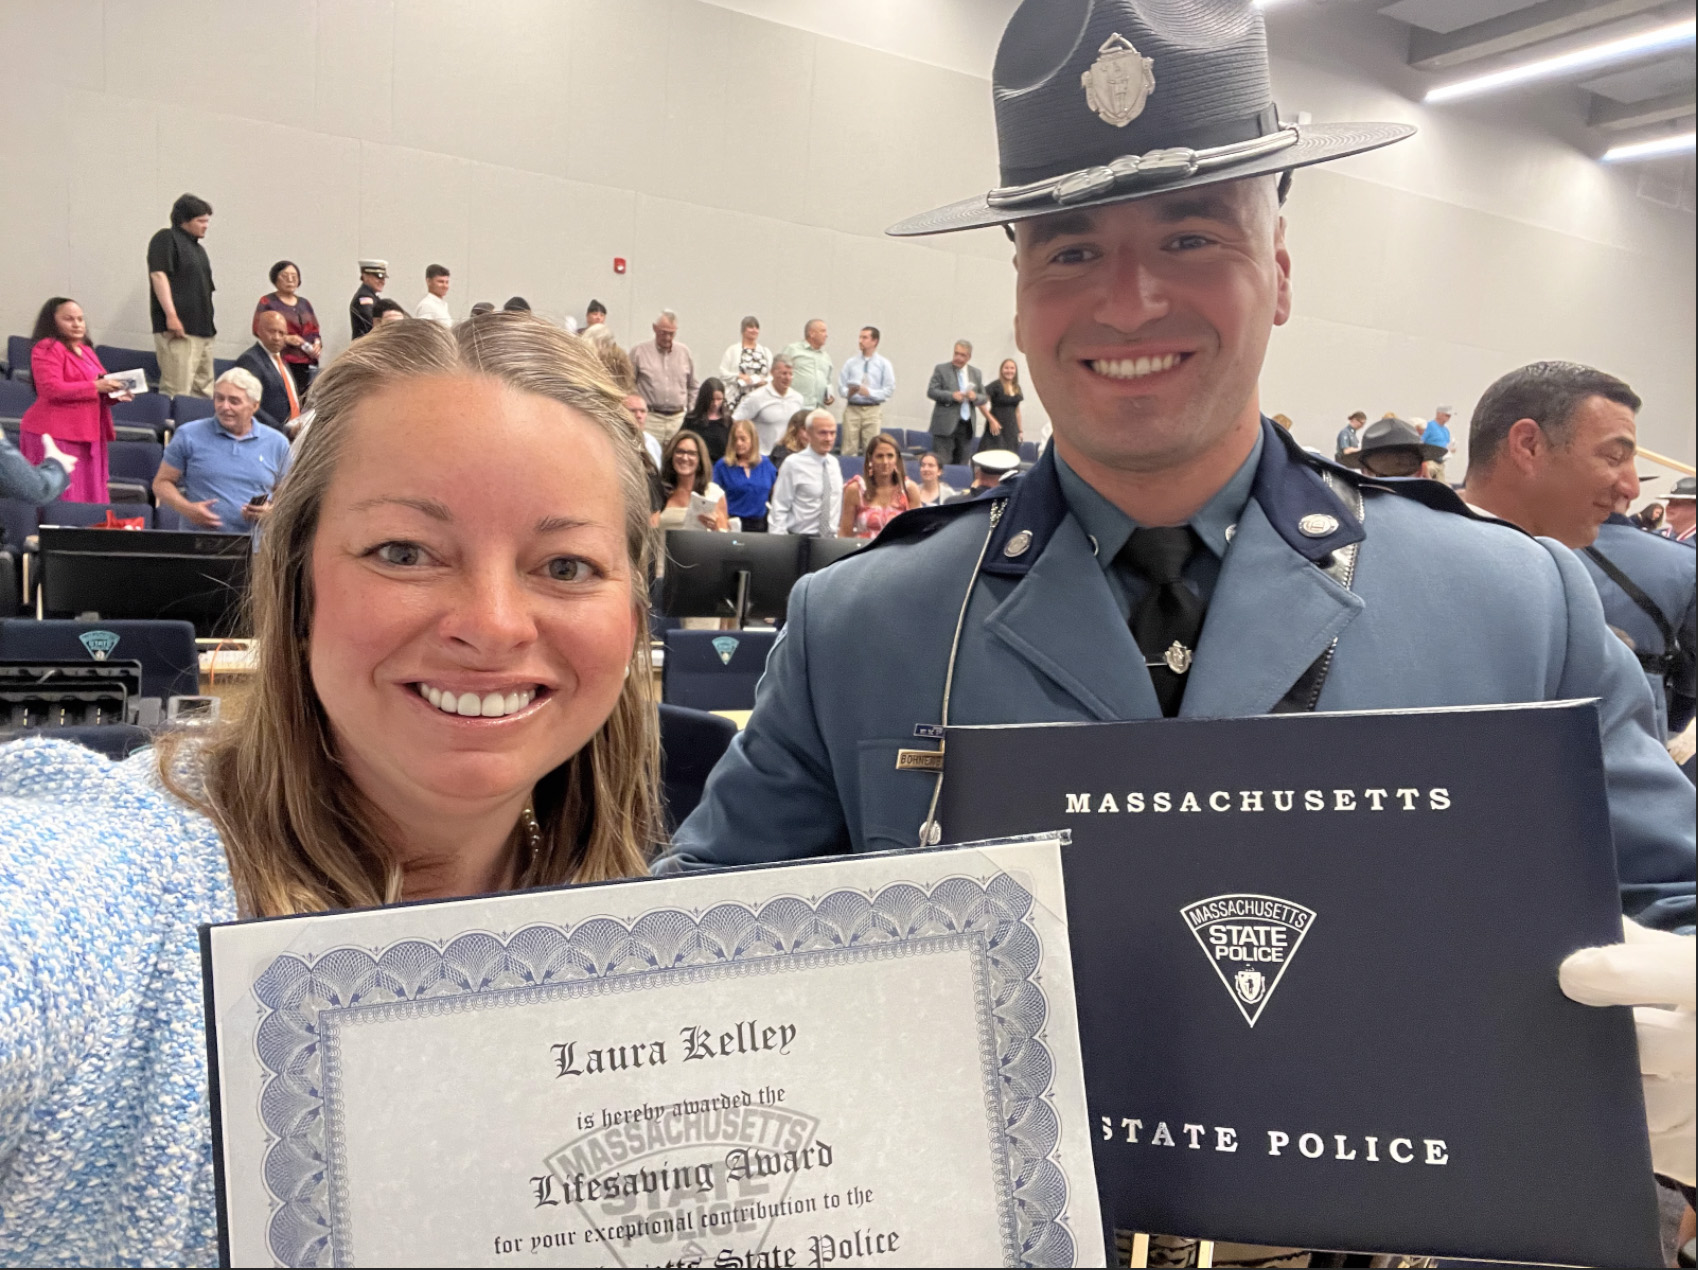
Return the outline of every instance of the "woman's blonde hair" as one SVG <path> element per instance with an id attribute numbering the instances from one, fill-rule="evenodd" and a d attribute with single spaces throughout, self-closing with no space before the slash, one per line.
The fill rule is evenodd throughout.
<path id="1" fill-rule="evenodd" d="M 518 881 L 524 887 L 640 875 L 664 832 L 659 800 L 658 728 L 646 638 L 647 580 L 652 552 L 648 487 L 636 436 L 594 347 L 528 315 L 493 312 L 448 328 L 427 321 L 390 324 L 359 339 L 322 373 L 309 394 L 315 413 L 267 519 L 247 598 L 258 657 L 257 676 L 242 710 L 192 749 L 183 733 L 161 739 L 158 762 L 166 787 L 213 819 L 224 841 L 240 911 L 247 916 L 269 916 L 391 903 L 401 898 L 401 870 L 388 841 L 393 829 L 350 779 L 311 681 L 308 648 L 313 616 L 311 559 L 322 507 L 360 403 L 391 384 L 425 376 L 478 375 L 560 402 L 591 422 L 612 444 L 623 501 L 631 599 L 642 623 L 624 687 L 610 717 L 578 753 L 536 783 L 533 806 L 543 835 L 541 848 Z"/>

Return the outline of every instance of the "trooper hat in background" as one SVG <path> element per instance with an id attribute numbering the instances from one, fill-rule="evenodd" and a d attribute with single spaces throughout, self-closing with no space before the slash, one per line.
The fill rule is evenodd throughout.
<path id="1" fill-rule="evenodd" d="M 1408 422 L 1394 416 L 1388 416 L 1368 424 L 1360 434 L 1361 442 L 1358 448 L 1342 456 L 1341 462 L 1351 467 L 1360 468 L 1363 455 L 1390 449 L 1415 449 L 1420 451 L 1423 459 L 1429 461 L 1441 461 L 1447 456 L 1446 447 L 1422 443 L 1421 432 Z"/>
<path id="2" fill-rule="evenodd" d="M 1385 123 L 1281 125 L 1273 101 L 1262 16 L 1251 0 L 1023 0 L 1004 32 L 992 74 L 1001 175 L 998 189 L 902 221 L 886 231 L 893 236 L 927 235 L 1008 223 L 1071 208 L 1084 208 L 1306 166 L 1385 146 L 1414 134 L 1410 125 Z"/>
<path id="3" fill-rule="evenodd" d="M 1691 501 L 1698 499 L 1698 482 L 1692 476 L 1683 476 L 1678 480 L 1670 491 L 1664 497 L 1665 501 L 1674 501 L 1678 500 Z"/>

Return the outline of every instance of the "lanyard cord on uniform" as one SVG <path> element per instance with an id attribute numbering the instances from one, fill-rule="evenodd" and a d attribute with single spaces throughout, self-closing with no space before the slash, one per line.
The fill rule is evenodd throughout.
<path id="1" fill-rule="evenodd" d="M 948 727 L 951 694 L 960 640 L 978 577 L 998 523 L 1006 506 L 1006 499 L 997 499 L 991 509 L 990 525 L 962 602 L 952 640 L 941 707 L 940 727 Z M 944 774 L 940 767 L 938 773 L 926 819 L 920 828 L 920 847 L 935 846 L 941 839 L 941 829 L 936 820 L 937 811 Z M 940 752 L 945 744 L 940 737 Z"/>

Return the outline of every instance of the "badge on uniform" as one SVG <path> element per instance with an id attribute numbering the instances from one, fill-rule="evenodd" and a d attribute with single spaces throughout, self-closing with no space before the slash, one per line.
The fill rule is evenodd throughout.
<path id="1" fill-rule="evenodd" d="M 944 755 L 942 750 L 932 751 L 905 749 L 899 749 L 895 766 L 898 771 L 916 770 L 923 771 L 941 772 L 944 767 Z"/>

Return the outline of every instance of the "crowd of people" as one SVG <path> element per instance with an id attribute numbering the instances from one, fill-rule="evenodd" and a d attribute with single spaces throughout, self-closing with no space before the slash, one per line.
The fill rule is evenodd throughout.
<path id="1" fill-rule="evenodd" d="M 186 195 L 148 251 L 162 389 L 213 394 L 212 422 L 178 429 L 154 486 L 161 502 L 200 524 L 263 525 L 250 583 L 257 665 L 248 708 L 114 765 L 75 745 L 33 737 L 0 752 L 0 1212 L 8 1252 L 21 1264 L 216 1264 L 219 1254 L 198 928 L 205 924 L 942 844 L 943 725 L 1163 722 L 1312 710 L 1425 712 L 1585 699 L 1598 710 L 1597 858 L 1558 859 L 1503 825 L 1513 864 L 1617 882 L 1623 944 L 1562 927 L 1577 951 L 1500 991 L 1633 1011 L 1646 1097 L 1623 1111 L 1685 1207 L 1694 1181 L 1693 794 L 1668 745 L 1693 708 L 1692 484 L 1676 486 L 1666 514 L 1675 542 L 1629 527 L 1632 561 L 1603 532 L 1638 495 L 1637 394 L 1615 375 L 1563 361 L 1509 369 L 1475 405 L 1461 497 L 1444 480 L 1449 426 L 1361 418 L 1333 466 L 1261 416 L 1257 387 L 1270 334 L 1292 308 L 1280 208 L 1291 180 L 1254 10 L 1226 0 L 1227 21 L 1184 26 L 1129 2 L 1112 9 L 1126 54 L 1191 81 L 1147 112 L 1116 113 L 1121 97 L 1027 91 L 1041 54 L 1047 84 L 1089 86 L 1098 39 L 1055 41 L 1048 0 L 1024 0 L 995 62 L 1003 187 L 898 225 L 898 233 L 1010 228 L 1023 348 L 1056 430 L 1052 445 L 1018 480 L 1022 382 L 1008 362 L 988 388 L 964 341 L 929 376 L 932 441 L 914 480 L 881 415 L 896 382 L 872 326 L 838 369 L 821 320 L 773 354 L 753 318 L 704 380 L 668 311 L 629 353 L 588 312 L 582 337 L 526 315 L 522 297 L 450 324 L 435 304 L 413 318 L 381 295 L 388 267 L 368 259 L 349 313 L 355 341 L 313 380 L 323 342 L 287 261 L 254 317 L 258 362 L 296 383 L 279 397 L 249 368 L 213 375 L 209 206 Z M 647 616 L 658 526 L 717 531 L 733 521 L 768 533 L 880 535 L 873 546 L 798 582 L 749 718 L 681 825 L 665 822 Z M 85 471 L 125 390 L 94 359 L 81 310 L 59 297 L 37 325 L 43 413 L 24 432 L 50 485 Z M 1400 124 L 1305 132 L 1304 164 L 1406 139 Z M 1105 154 L 1174 156 L 1183 145 L 1210 152 L 1173 188 L 1136 169 L 1085 167 Z M 1491 1168 L 1536 1196 L 1543 1162 L 1519 1155 Z M 1222 143 L 1221 101 L 1245 108 L 1251 141 Z M 1434 957 L 1435 998 L 1479 957 Z M 1304 1250 L 1254 1248 L 1242 1264 L 1308 1264 Z M 283 464 L 257 496 L 225 469 Z M 971 460 L 974 486 L 952 502 L 942 467 Z M 1595 1052 L 1560 1055 L 1577 1089 L 1594 1073 Z M 427 280 L 434 301 L 450 295 L 446 270 Z M 1176 353 L 1172 331 L 1208 333 Z"/>

